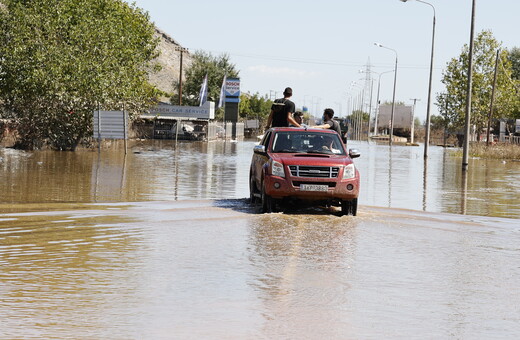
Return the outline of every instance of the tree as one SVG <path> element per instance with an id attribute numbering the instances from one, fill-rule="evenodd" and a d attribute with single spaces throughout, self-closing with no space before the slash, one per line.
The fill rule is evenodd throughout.
<path id="1" fill-rule="evenodd" d="M 239 115 L 241 118 L 245 118 L 252 115 L 253 111 L 251 107 L 251 96 L 247 94 L 241 93 L 240 97 L 239 108 Z"/>
<path id="2" fill-rule="evenodd" d="M 240 97 L 239 112 L 241 118 L 252 117 L 257 118 L 261 120 L 266 120 L 270 112 L 271 107 L 273 102 L 269 100 L 267 95 L 261 96 L 258 92 L 253 95 L 246 93 L 248 94 L 243 93 Z"/>
<path id="3" fill-rule="evenodd" d="M 512 67 L 512 77 L 516 84 L 516 98 L 520 97 L 520 48 L 514 47 L 507 52 L 509 52 L 508 57 L 511 63 Z M 520 104 L 516 106 L 513 115 L 512 119 L 520 119 Z"/>
<path id="4" fill-rule="evenodd" d="M 405 106 L 406 104 L 402 101 L 396 101 L 395 104 L 395 106 Z M 384 101 L 384 102 L 379 105 L 385 105 L 392 106 L 392 101 Z"/>
<path id="5" fill-rule="evenodd" d="M 471 123 L 475 125 L 479 133 L 487 126 L 497 51 L 502 46 L 493 36 L 491 31 L 484 30 L 476 38 L 474 44 L 474 64 L 472 90 L 472 102 Z M 446 86 L 446 91 L 438 94 L 436 104 L 446 122 L 446 126 L 459 131 L 464 127 L 467 84 L 467 75 L 469 48 L 465 45 L 459 57 L 451 60 L 443 73 L 442 83 Z M 512 73 L 511 63 L 507 57 L 508 51 L 500 49 L 499 66 L 497 77 L 494 106 L 494 117 L 509 117 L 518 105 L 518 99 L 515 93 L 514 83 L 511 77 Z"/>
<path id="6" fill-rule="evenodd" d="M 4 116 L 15 121 L 19 137 L 17 145 L 24 148 L 34 148 L 48 142 L 54 149 L 73 150 L 83 137 L 88 136 L 92 130 L 92 112 L 99 107 L 103 109 L 121 109 L 123 104 L 131 113 L 147 106 L 159 93 L 147 80 L 148 70 L 152 68 L 151 62 L 156 55 L 158 42 L 154 37 L 154 27 L 145 12 L 121 0 L 30 0 L 3 0 L 6 8 L 0 14 L 0 100 L 3 104 Z"/>
<path id="7" fill-rule="evenodd" d="M 512 67 L 512 78 L 516 80 L 520 80 L 520 48 L 516 47 L 514 47 L 508 51 L 508 58 L 511 63 Z"/>
<path id="8" fill-rule="evenodd" d="M 202 51 L 196 51 L 192 57 L 192 64 L 186 71 L 185 76 L 186 78 L 182 85 L 182 105 L 195 106 L 199 105 L 200 100 L 199 93 L 205 76 L 207 75 L 208 79 L 208 100 L 218 101 L 219 99 L 223 77 L 227 75 L 228 78 L 237 78 L 239 74 L 235 69 L 235 65 L 230 63 L 229 56 L 225 54 L 215 57 L 210 53 Z M 177 92 L 170 100 L 173 105 L 179 103 L 179 95 Z M 178 88 L 178 79 L 174 83 L 174 88 Z"/>
<path id="9" fill-rule="evenodd" d="M 353 110 L 351 115 L 348 115 L 347 118 L 348 119 L 351 121 L 355 121 L 368 122 L 369 118 L 369 113 L 359 110 Z"/>
<path id="10" fill-rule="evenodd" d="M 433 130 L 437 130 L 444 131 L 447 127 L 447 122 L 445 118 L 441 115 L 432 115 L 430 119 L 431 123 L 431 129 Z"/>
<path id="11" fill-rule="evenodd" d="M 415 129 L 422 127 L 420 126 L 424 126 L 424 124 L 420 121 L 419 117 L 415 117 L 414 120 L 414 128 L 417 128 Z"/>

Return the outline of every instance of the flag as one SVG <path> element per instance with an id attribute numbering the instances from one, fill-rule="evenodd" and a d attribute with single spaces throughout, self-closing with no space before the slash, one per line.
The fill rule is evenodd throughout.
<path id="1" fill-rule="evenodd" d="M 223 106 L 225 97 L 225 91 L 226 81 L 227 75 L 224 75 L 222 84 L 220 94 L 219 102 L 217 106 L 217 109 Z"/>
<path id="2" fill-rule="evenodd" d="M 208 91 L 208 87 L 207 74 L 206 74 L 202 83 L 199 95 L 200 102 L 199 106 L 203 106 L 207 99 Z"/>

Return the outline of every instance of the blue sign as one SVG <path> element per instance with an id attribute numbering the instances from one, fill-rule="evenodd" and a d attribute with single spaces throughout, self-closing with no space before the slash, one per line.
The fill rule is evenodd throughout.
<path id="1" fill-rule="evenodd" d="M 225 102 L 228 103 L 238 103 L 240 102 L 240 98 L 238 97 L 226 97 Z"/>

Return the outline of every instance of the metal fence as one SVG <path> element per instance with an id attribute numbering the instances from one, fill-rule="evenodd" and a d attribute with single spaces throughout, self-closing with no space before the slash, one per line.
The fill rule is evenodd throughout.
<path id="1" fill-rule="evenodd" d="M 511 135 L 509 136 L 505 136 L 505 142 L 508 143 L 520 145 L 520 136 L 517 136 Z"/>

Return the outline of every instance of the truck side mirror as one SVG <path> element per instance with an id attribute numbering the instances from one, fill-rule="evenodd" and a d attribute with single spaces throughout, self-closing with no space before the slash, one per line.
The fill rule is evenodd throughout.
<path id="1" fill-rule="evenodd" d="M 360 152 L 356 149 L 349 149 L 349 154 L 350 158 L 357 158 L 361 156 Z"/>
<path id="2" fill-rule="evenodd" d="M 265 146 L 263 145 L 255 145 L 254 148 L 254 153 L 265 154 L 266 150 L 265 152 Z"/>

